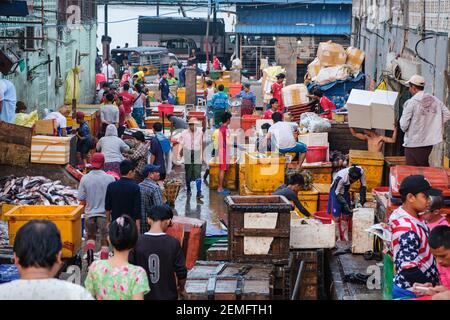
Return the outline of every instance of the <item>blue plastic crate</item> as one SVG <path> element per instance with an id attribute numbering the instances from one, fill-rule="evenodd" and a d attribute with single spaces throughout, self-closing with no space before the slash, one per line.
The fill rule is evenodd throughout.
<path id="1" fill-rule="evenodd" d="M 4 264 L 0 265 L 0 283 L 4 283 L 19 279 L 20 275 L 17 268 L 14 264 Z"/>

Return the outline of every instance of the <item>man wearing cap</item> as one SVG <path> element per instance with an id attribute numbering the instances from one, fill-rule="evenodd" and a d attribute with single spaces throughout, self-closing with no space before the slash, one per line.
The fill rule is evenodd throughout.
<path id="1" fill-rule="evenodd" d="M 146 177 L 144 181 L 139 184 L 141 193 L 141 199 L 142 207 L 141 212 L 142 216 L 141 221 L 141 234 L 143 234 L 149 230 L 148 220 L 147 218 L 150 214 L 150 209 L 154 206 L 164 205 L 163 197 L 161 189 L 158 183 L 160 176 L 160 167 L 152 164 L 146 164 L 143 171 L 143 176 Z"/>
<path id="2" fill-rule="evenodd" d="M 195 180 L 197 192 L 197 199 L 199 200 L 204 197 L 201 192 L 201 184 L 202 186 L 201 174 L 203 159 L 202 160 L 203 150 L 203 133 L 201 123 L 195 118 L 191 118 L 189 121 L 189 128 L 183 131 L 180 138 L 180 144 L 182 147 L 181 151 L 184 156 L 185 168 L 187 191 L 189 197 L 191 194 L 191 182 Z"/>
<path id="3" fill-rule="evenodd" d="M 432 189 L 430 183 L 421 175 L 412 175 L 405 178 L 400 185 L 400 191 L 402 202 L 402 206 L 393 212 L 389 218 L 388 224 L 392 234 L 391 245 L 393 252 L 394 264 L 396 272 L 394 277 L 393 290 L 393 299 L 406 298 L 414 298 L 413 287 L 414 283 L 430 283 L 434 286 L 439 284 L 439 276 L 435 259 L 428 244 L 429 228 L 420 216 L 429 210 L 430 202 L 430 196 L 442 196 L 442 192 L 436 189 Z"/>
<path id="4" fill-rule="evenodd" d="M 76 121 L 79 127 L 76 131 L 77 141 L 77 158 L 78 164 L 81 169 L 85 168 L 87 164 L 87 156 L 91 147 L 93 143 L 93 138 L 90 132 L 90 129 L 87 123 L 84 119 L 84 112 L 76 112 Z"/>
<path id="5" fill-rule="evenodd" d="M 409 86 L 409 91 L 413 97 L 406 101 L 403 108 L 403 113 L 400 120 L 400 127 L 405 133 L 404 141 L 405 153 L 407 165 L 429 167 L 429 156 L 434 145 L 439 144 L 443 139 L 443 131 L 445 123 L 450 119 L 450 112 L 444 104 L 434 96 L 424 92 L 425 81 L 423 77 L 419 75 L 413 75 L 408 82 Z"/>
<path id="6" fill-rule="evenodd" d="M 284 105 L 282 97 L 282 90 L 284 86 L 283 84 L 285 77 L 284 73 L 280 73 L 280 74 L 276 76 L 277 80 L 278 81 L 271 85 L 271 91 L 273 98 L 277 99 L 279 108 L 278 111 L 282 113 L 284 113 Z"/>
<path id="7" fill-rule="evenodd" d="M 100 232 L 100 238 L 102 247 L 101 252 L 101 259 L 108 259 L 108 241 L 107 236 L 108 232 L 107 228 L 106 219 L 105 201 L 106 191 L 109 184 L 115 181 L 114 177 L 105 173 L 102 169 L 104 164 L 105 159 L 103 153 L 94 153 L 91 159 L 92 170 L 81 179 L 78 191 L 78 198 L 81 204 L 85 205 L 85 225 L 87 233 L 87 242 L 86 246 L 88 261 L 92 262 L 95 248 L 96 235 Z"/>

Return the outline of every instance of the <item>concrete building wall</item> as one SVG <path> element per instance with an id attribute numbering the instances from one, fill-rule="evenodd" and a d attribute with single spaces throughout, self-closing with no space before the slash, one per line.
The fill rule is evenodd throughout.
<path id="1" fill-rule="evenodd" d="M 391 83 L 396 81 L 396 89 L 401 85 L 401 81 L 408 80 L 404 74 L 400 79 L 396 79 L 395 70 L 387 57 L 400 57 L 405 59 L 409 62 L 403 69 L 403 73 L 419 73 L 426 79 L 425 91 L 434 95 L 446 104 L 448 93 L 445 72 L 448 68 L 448 59 L 449 53 L 448 46 L 449 40 L 448 36 L 450 12 L 450 0 L 383 0 L 379 1 L 367 0 L 353 0 L 353 22 L 352 44 L 365 51 L 365 72 L 367 76 L 367 87 L 372 90 L 381 79 L 389 79 Z M 431 164 L 440 167 L 445 150 L 449 150 L 448 144 L 441 144 L 434 148 L 431 158 Z"/>
<path id="2" fill-rule="evenodd" d="M 57 56 L 59 60 L 61 78 L 64 82 L 70 69 L 74 67 L 76 50 L 82 54 L 80 63 L 81 71 L 80 78 L 80 103 L 92 103 L 95 92 L 95 69 L 96 47 L 96 33 L 97 27 L 96 20 L 87 21 L 77 28 L 68 28 L 65 20 L 59 27 L 57 17 L 58 1 L 54 0 L 44 0 L 46 22 L 43 31 L 40 25 L 35 26 L 35 36 L 45 35 L 47 40 L 41 41 L 35 41 L 35 50 L 31 51 L 21 49 L 20 41 L 15 39 L 5 40 L 0 40 L 0 50 L 10 49 L 25 60 L 25 69 L 21 71 L 18 67 L 14 74 L 0 76 L 10 80 L 15 84 L 17 92 L 17 99 L 25 102 L 29 112 L 37 109 L 41 118 L 44 113 L 44 108 L 55 109 L 64 104 L 65 85 L 57 87 L 56 83 L 59 76 L 57 72 Z M 23 23 L 8 24 L 8 28 L 0 28 L 0 36 L 21 36 L 25 27 Z M 5 18 L 10 21 L 20 21 L 31 20 L 30 16 L 25 18 Z M 35 67 L 32 77 L 28 78 L 28 72 Z M 41 0 L 34 0 L 34 6 L 40 6 Z M 34 15 L 40 17 L 40 11 L 34 10 Z M 51 63 L 39 66 L 50 58 Z"/>

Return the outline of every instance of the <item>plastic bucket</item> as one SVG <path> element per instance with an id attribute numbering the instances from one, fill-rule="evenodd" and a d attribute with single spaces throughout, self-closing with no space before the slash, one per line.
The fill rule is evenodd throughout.
<path id="1" fill-rule="evenodd" d="M 314 212 L 314 218 L 321 221 L 324 224 L 331 224 L 332 218 L 332 216 L 325 211 Z"/>
<path id="2" fill-rule="evenodd" d="M 374 193 L 378 192 L 382 193 L 385 192 L 389 192 L 390 190 L 390 188 L 388 187 L 375 187 L 377 188 L 373 188 L 372 192 Z"/>
<path id="3" fill-rule="evenodd" d="M 242 84 L 230 84 L 229 89 L 229 93 L 230 97 L 234 97 L 235 96 L 240 92 L 241 92 L 242 88 Z"/>
<path id="4" fill-rule="evenodd" d="M 166 115 L 171 114 L 174 112 L 174 105 L 166 104 L 162 104 L 158 106 L 158 114 L 160 118 L 162 118 L 164 112 L 164 116 L 168 116 Z"/>
<path id="5" fill-rule="evenodd" d="M 309 146 L 308 149 L 306 156 L 306 161 L 309 163 L 321 162 L 325 162 L 326 160 L 327 153 L 328 147 L 326 146 Z"/>

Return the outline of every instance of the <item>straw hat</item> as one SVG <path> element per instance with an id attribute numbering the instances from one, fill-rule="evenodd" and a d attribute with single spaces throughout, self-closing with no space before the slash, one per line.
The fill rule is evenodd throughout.
<path id="1" fill-rule="evenodd" d="M 195 125 L 201 123 L 196 119 L 198 118 L 193 117 L 192 119 L 191 117 L 188 123 L 190 126 L 190 124 L 194 124 Z"/>

